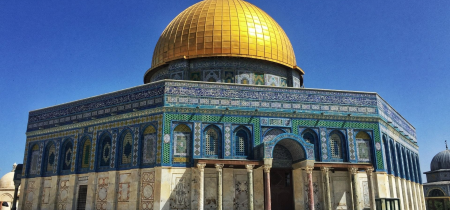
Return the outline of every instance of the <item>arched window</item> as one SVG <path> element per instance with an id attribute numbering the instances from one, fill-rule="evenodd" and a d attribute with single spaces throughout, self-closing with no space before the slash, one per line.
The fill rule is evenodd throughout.
<path id="1" fill-rule="evenodd" d="M 173 136 L 174 134 L 173 161 L 175 163 L 185 163 L 189 162 L 189 156 L 191 137 L 191 130 L 188 126 L 184 124 L 180 124 L 174 129 Z"/>
<path id="2" fill-rule="evenodd" d="M 314 145 L 315 159 L 317 161 L 321 160 L 320 159 L 319 150 L 318 139 L 316 133 L 312 130 L 308 129 L 304 131 L 303 130 L 302 137 L 305 141 Z"/>
<path id="3" fill-rule="evenodd" d="M 371 138 L 370 137 L 366 132 L 362 131 L 361 131 L 357 133 L 356 137 L 356 141 L 358 157 L 358 162 L 371 162 L 371 149 L 370 142 Z"/>
<path id="4" fill-rule="evenodd" d="M 34 175 L 38 173 L 38 169 L 39 153 L 39 147 L 36 143 L 31 149 L 30 154 L 30 159 L 29 174 L 33 174 Z"/>
<path id="5" fill-rule="evenodd" d="M 277 136 L 286 132 L 282 130 L 277 128 L 275 128 L 268 130 L 264 135 L 263 142 L 267 142 L 271 141 Z"/>
<path id="6" fill-rule="evenodd" d="M 100 149 L 98 157 L 99 161 L 99 166 L 102 167 L 107 167 L 110 165 L 111 155 L 111 137 L 107 135 L 103 135 L 103 136 L 101 139 Z"/>
<path id="7" fill-rule="evenodd" d="M 343 142 L 344 138 L 343 138 L 342 134 L 337 131 L 333 131 L 330 135 L 330 147 L 331 155 L 332 159 L 342 159 L 342 161 L 344 156 L 343 153 Z"/>
<path id="8" fill-rule="evenodd" d="M 251 139 L 251 135 L 248 129 L 244 127 L 240 127 L 235 130 L 235 154 L 237 156 L 243 157 L 247 157 L 249 154 L 249 144 Z"/>
<path id="9" fill-rule="evenodd" d="M 61 154 L 62 160 L 61 158 L 62 169 L 63 171 L 71 169 L 73 153 L 73 145 L 71 141 L 70 140 L 66 140 L 66 141 L 63 145 L 62 151 L 63 153 Z"/>
<path id="10" fill-rule="evenodd" d="M 438 189 L 434 189 L 430 191 L 428 195 L 428 197 L 438 197 L 445 196 L 444 192 L 442 190 Z"/>
<path id="11" fill-rule="evenodd" d="M 153 126 L 149 125 L 144 131 L 143 136 L 143 153 L 142 158 L 143 156 L 142 163 L 145 164 L 151 164 L 155 163 L 156 145 L 157 134 L 156 130 Z"/>
<path id="12" fill-rule="evenodd" d="M 53 167 L 55 166 L 56 162 L 56 152 L 55 145 L 52 141 L 47 147 L 45 158 L 46 156 L 46 159 L 45 164 L 46 162 L 45 172 L 53 172 Z"/>
<path id="13" fill-rule="evenodd" d="M 81 169 L 89 169 L 90 167 L 90 159 L 91 145 L 91 141 L 89 138 L 85 138 L 81 150 L 81 154 L 80 158 L 81 164 Z"/>
<path id="14" fill-rule="evenodd" d="M 131 132 L 128 130 L 122 134 L 122 135 L 120 143 L 120 165 L 126 165 L 131 164 L 132 160 L 132 150 L 133 138 Z"/>
<path id="15" fill-rule="evenodd" d="M 208 126 L 204 132 L 204 154 L 207 158 L 208 157 L 218 158 L 220 154 L 221 144 L 220 146 L 222 139 L 220 130 L 215 126 Z"/>

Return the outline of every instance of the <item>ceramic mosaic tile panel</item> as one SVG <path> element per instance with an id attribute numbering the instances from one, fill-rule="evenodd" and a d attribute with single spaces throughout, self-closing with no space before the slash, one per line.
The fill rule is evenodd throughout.
<path id="1" fill-rule="evenodd" d="M 230 70 L 228 71 L 224 71 L 224 82 L 227 83 L 233 83 L 235 82 L 235 78 L 234 71 Z"/>

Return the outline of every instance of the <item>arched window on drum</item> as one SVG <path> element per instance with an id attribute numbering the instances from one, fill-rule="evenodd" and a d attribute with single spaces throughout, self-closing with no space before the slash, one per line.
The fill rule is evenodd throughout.
<path id="1" fill-rule="evenodd" d="M 53 170 L 56 164 L 56 148 L 54 143 L 52 142 L 50 142 L 48 146 L 47 144 L 45 156 L 45 165 L 44 170 L 45 168 L 45 173 L 53 173 Z"/>
<path id="2" fill-rule="evenodd" d="M 337 161 L 345 161 L 344 158 L 344 136 L 338 131 L 333 131 L 332 133 L 331 131 L 329 138 L 330 144 L 330 148 L 331 156 L 332 160 Z"/>
<path id="3" fill-rule="evenodd" d="M 249 156 L 250 152 L 249 150 L 251 138 L 251 134 L 249 130 L 245 127 L 241 126 L 234 130 L 235 138 L 235 142 L 234 140 L 235 148 L 235 154 L 236 158 L 246 158 Z"/>
<path id="4" fill-rule="evenodd" d="M 79 160 L 79 166 L 78 164 L 79 170 L 89 170 L 90 168 L 90 164 L 91 160 L 90 157 L 91 151 L 91 139 L 87 137 L 83 139 L 82 142 Z"/>
<path id="5" fill-rule="evenodd" d="M 442 190 L 438 189 L 434 189 L 432 190 L 428 193 L 428 197 L 440 197 L 445 196 L 444 192 Z"/>
<path id="6" fill-rule="evenodd" d="M 111 142 L 111 138 L 109 135 L 105 134 L 100 139 L 100 145 L 98 157 L 98 166 L 101 168 L 108 168 L 110 167 L 111 155 L 111 149 L 112 151 Z"/>
<path id="7" fill-rule="evenodd" d="M 156 128 L 151 125 L 149 125 L 144 131 L 143 136 L 143 140 L 142 163 L 147 165 L 155 163 L 157 135 Z"/>
<path id="8" fill-rule="evenodd" d="M 64 173 L 64 171 L 69 171 L 71 170 L 73 155 L 73 145 L 71 140 L 69 139 L 67 139 L 64 143 L 62 149 L 61 160 L 60 162 L 62 166 L 61 169 Z"/>
<path id="9" fill-rule="evenodd" d="M 173 163 L 178 164 L 187 164 L 189 161 L 190 154 L 189 156 L 191 137 L 191 130 L 187 125 L 183 124 L 180 124 L 174 129 L 173 134 L 174 138 L 173 157 Z"/>
<path id="10" fill-rule="evenodd" d="M 320 161 L 319 148 L 318 139 L 316 134 L 313 130 L 309 129 L 306 129 L 306 130 L 302 132 L 302 137 L 305 141 L 314 145 L 315 160 L 318 161 Z"/>
<path id="11" fill-rule="evenodd" d="M 38 166 L 39 156 L 39 147 L 36 143 L 31 149 L 29 159 L 30 160 L 29 173 L 31 175 L 37 175 L 39 170 Z"/>
<path id="12" fill-rule="evenodd" d="M 356 137 L 356 141 L 358 158 L 358 162 L 363 162 L 370 163 L 372 159 L 371 148 L 371 138 L 365 131 L 361 131 L 357 133 Z"/>
<path id="13" fill-rule="evenodd" d="M 133 138 L 132 133 L 128 130 L 127 130 L 121 135 L 120 146 L 119 154 L 120 160 L 120 167 L 124 167 L 129 166 L 132 162 L 132 156 L 133 142 Z"/>
<path id="14" fill-rule="evenodd" d="M 204 157 L 213 158 L 219 158 L 220 154 L 222 138 L 221 137 L 221 133 L 219 129 L 215 126 L 211 125 L 212 126 L 209 126 L 205 129 L 203 137 L 204 137 L 203 141 L 204 147 Z"/>

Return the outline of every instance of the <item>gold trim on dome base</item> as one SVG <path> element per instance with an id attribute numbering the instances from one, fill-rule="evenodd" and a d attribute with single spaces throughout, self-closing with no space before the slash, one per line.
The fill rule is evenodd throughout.
<path id="1" fill-rule="evenodd" d="M 168 25 L 160 37 L 153 54 L 152 66 L 146 73 L 173 60 L 182 59 L 189 59 L 203 57 L 214 57 L 218 56 L 239 57 L 244 57 L 265 60 L 281 64 L 290 68 L 299 70 L 303 75 L 304 71 L 297 67 L 293 48 L 288 37 L 278 23 L 262 10 L 250 3 L 242 0 L 204 0 L 193 5 L 182 12 Z"/>

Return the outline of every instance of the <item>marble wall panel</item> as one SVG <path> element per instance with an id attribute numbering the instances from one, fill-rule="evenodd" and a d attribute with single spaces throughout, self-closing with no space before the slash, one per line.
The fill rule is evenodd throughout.
<path id="1" fill-rule="evenodd" d="M 204 209 L 207 210 L 213 210 L 217 209 L 217 173 L 215 169 L 213 169 L 207 168 L 209 169 L 205 169 L 204 182 Z"/>
<path id="2" fill-rule="evenodd" d="M 350 191 L 348 172 L 336 172 L 335 174 L 331 176 L 331 185 L 332 193 L 331 197 L 332 201 L 332 208 L 335 209 L 351 209 L 352 207 Z"/>
<path id="3" fill-rule="evenodd" d="M 155 172 L 156 171 L 153 170 L 149 171 L 143 171 L 141 175 L 141 183 L 140 204 L 140 208 L 138 209 L 145 210 L 153 210 L 155 193 Z"/>
<path id="4" fill-rule="evenodd" d="M 246 170 L 236 170 L 238 169 L 234 170 L 234 201 L 233 205 L 235 210 L 247 210 L 248 208 L 248 179 Z"/>
<path id="5" fill-rule="evenodd" d="M 190 198 L 191 200 L 191 196 L 190 191 L 191 193 L 190 178 L 191 174 L 188 172 L 184 172 L 186 173 L 173 173 L 172 176 L 171 188 L 172 190 L 170 200 L 170 209 L 177 210 L 188 210 L 192 207 L 190 207 L 191 203 Z"/>

